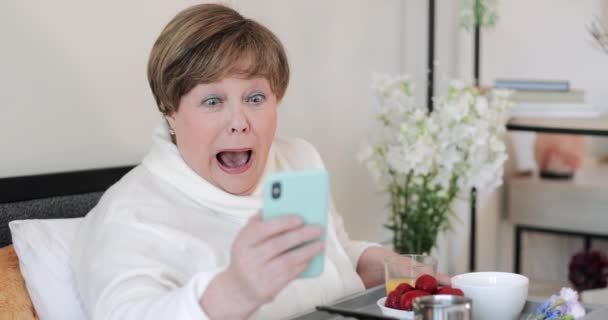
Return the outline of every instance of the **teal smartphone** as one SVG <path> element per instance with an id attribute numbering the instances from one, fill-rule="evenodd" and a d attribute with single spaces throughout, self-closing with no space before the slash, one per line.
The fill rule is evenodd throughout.
<path id="1" fill-rule="evenodd" d="M 327 222 L 329 190 L 329 178 L 326 170 L 320 169 L 297 171 L 290 171 L 273 174 L 267 177 L 264 182 L 263 193 L 263 209 L 262 214 L 264 219 L 270 219 L 286 215 L 297 215 L 303 218 L 305 224 L 313 224 L 322 226 L 322 234 L 321 238 L 324 242 L 325 237 Z M 300 274 L 298 278 L 310 278 L 318 276 L 323 272 L 324 264 L 324 252 L 315 256 L 311 261 L 305 271 Z"/>

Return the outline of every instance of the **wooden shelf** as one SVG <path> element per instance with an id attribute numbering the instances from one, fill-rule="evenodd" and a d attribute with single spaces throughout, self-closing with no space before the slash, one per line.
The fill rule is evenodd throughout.
<path id="1" fill-rule="evenodd" d="M 608 165 L 590 164 L 585 167 L 571 180 L 552 180 L 542 179 L 537 176 L 529 177 L 514 176 L 509 178 L 508 185 L 508 210 L 510 220 L 515 224 L 569 231 L 601 234 L 608 235 Z"/>
<path id="2" fill-rule="evenodd" d="M 507 124 L 507 129 L 514 131 L 529 131 L 551 133 L 560 133 L 577 134 L 603 136 L 608 136 L 608 117 L 590 118 L 530 118 L 514 117 L 509 120 Z"/>

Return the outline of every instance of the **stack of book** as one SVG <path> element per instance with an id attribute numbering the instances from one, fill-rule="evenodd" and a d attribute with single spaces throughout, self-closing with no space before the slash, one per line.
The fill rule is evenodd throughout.
<path id="1" fill-rule="evenodd" d="M 511 116 L 516 117 L 547 117 L 570 118 L 574 117 L 581 118 L 590 118 L 599 116 L 601 112 L 595 107 L 585 102 L 585 95 L 584 91 L 571 89 L 568 81 L 550 81 L 528 80 L 519 80 L 499 79 L 495 81 L 495 88 L 512 90 L 513 92 L 511 99 L 515 103 L 511 111 Z"/>

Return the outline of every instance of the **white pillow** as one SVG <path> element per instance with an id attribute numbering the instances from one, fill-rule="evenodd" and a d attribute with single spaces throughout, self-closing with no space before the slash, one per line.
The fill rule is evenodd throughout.
<path id="1" fill-rule="evenodd" d="M 40 319 L 45 320 L 61 319 L 66 320 L 79 320 L 87 318 L 81 303 L 70 266 L 70 260 L 73 242 L 79 227 L 83 221 L 83 218 L 71 218 L 73 219 L 16 220 L 9 223 L 14 247 L 20 263 L 20 268 L 33 304 Z"/>

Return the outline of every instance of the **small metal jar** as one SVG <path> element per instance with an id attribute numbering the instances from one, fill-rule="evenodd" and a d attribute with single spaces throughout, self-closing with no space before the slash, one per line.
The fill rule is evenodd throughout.
<path id="1" fill-rule="evenodd" d="M 464 297 L 452 295 L 434 295 L 432 296 L 426 296 L 417 298 L 414 300 L 412 305 L 416 320 L 472 320 L 472 303 L 471 299 Z"/>

